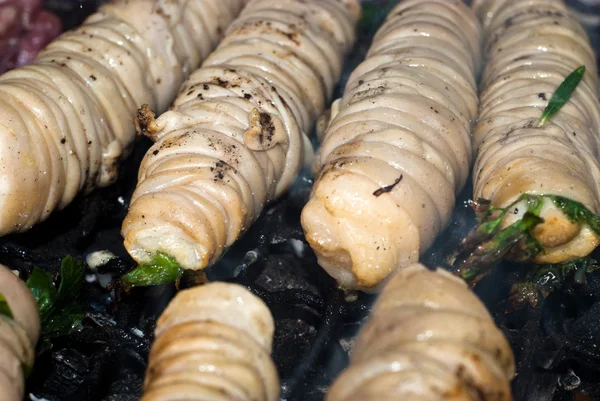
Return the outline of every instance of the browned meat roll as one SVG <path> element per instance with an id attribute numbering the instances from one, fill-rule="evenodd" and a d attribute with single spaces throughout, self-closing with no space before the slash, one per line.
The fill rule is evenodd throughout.
<path id="1" fill-rule="evenodd" d="M 512 0 L 479 0 L 474 3 L 475 10 L 482 20 L 486 33 L 485 52 L 487 63 L 481 83 L 479 122 L 474 134 L 474 144 L 477 149 L 477 159 L 473 170 L 474 198 L 485 198 L 497 207 L 507 207 L 517 201 L 523 194 L 536 195 L 557 195 L 580 203 L 597 215 L 600 211 L 600 177 L 598 133 L 600 129 L 600 105 L 598 101 L 598 79 L 595 56 L 584 29 L 570 13 L 563 1 L 555 0 L 524 1 Z M 534 260 L 539 263 L 558 263 L 585 256 L 592 252 L 600 241 L 600 236 L 584 222 L 568 217 L 554 201 L 545 197 L 540 216 L 545 220 L 533 230 L 534 237 L 539 240 L 544 249 Z M 586 68 L 585 75 L 568 102 L 553 118 L 538 128 L 538 122 L 553 93 L 570 73 L 583 64 Z M 528 209 L 526 200 L 513 205 L 503 223 L 503 228 L 520 220 Z"/>
<path id="2" fill-rule="evenodd" d="M 395 269 L 415 263 L 449 222 L 455 203 L 455 193 L 463 187 L 469 174 L 471 158 L 470 122 L 476 117 L 478 104 L 475 77 L 480 61 L 479 25 L 471 10 L 458 0 L 408 0 L 401 2 L 393 9 L 375 37 L 367 58 L 351 75 L 342 99 L 334 104 L 331 121 L 326 131 L 320 154 L 319 171 L 310 200 L 302 212 L 302 224 L 308 241 L 317 255 L 321 266 L 346 288 L 373 291 Z"/>
<path id="3" fill-rule="evenodd" d="M 233 284 L 214 283 L 179 292 L 158 320 L 155 340 L 150 354 L 142 401 L 206 400 L 221 401 L 279 401 L 279 381 L 276 369 L 270 357 L 274 328 L 274 322 L 269 310 L 263 302 L 243 287 Z"/>
<path id="4" fill-rule="evenodd" d="M 515 372 L 514 355 L 502 332 L 497 328 L 484 305 L 462 280 L 443 270 L 431 271 L 418 264 L 399 270 L 384 288 L 372 311 L 371 317 L 360 333 L 352 351 L 350 365 L 333 384 L 328 393 L 326 401 L 458 400 L 465 401 L 508 401 L 512 399 L 509 383 Z"/>
<path id="5" fill-rule="evenodd" d="M 155 120 L 145 109 L 138 120 L 142 130 L 156 142 L 143 160 L 139 173 L 139 182 L 122 229 L 127 251 L 139 262 L 147 262 L 158 252 L 173 256 L 183 268 L 198 270 L 213 264 L 257 218 L 265 204 L 283 194 L 313 152 L 305 134 L 314 124 L 340 77 L 344 56 L 354 41 L 355 27 L 360 11 L 358 0 L 253 0 L 245 9 L 239 19 L 234 22 L 219 47 L 185 83 L 172 109 Z"/>
<path id="6" fill-rule="evenodd" d="M 22 401 L 25 388 L 25 379 L 24 374 L 33 367 L 35 352 L 35 347 L 40 335 L 40 319 L 37 304 L 30 291 L 22 280 L 17 277 L 14 273 L 4 266 L 0 264 L 0 294 L 9 307 L 9 315 L 0 312 L 0 393 L 2 401 Z"/>
<path id="7" fill-rule="evenodd" d="M 77 29 L 65 33 L 46 47 L 31 65 L 8 72 L 0 76 L 0 220 L 0 235 L 16 231 L 24 231 L 48 217 L 52 212 L 69 204 L 77 194 L 110 184 L 116 179 L 118 160 L 127 154 L 135 138 L 134 115 L 139 106 L 145 102 L 162 111 L 172 102 L 183 80 L 216 45 L 222 33 L 242 7 L 243 0 L 117 0 L 103 6 Z"/>

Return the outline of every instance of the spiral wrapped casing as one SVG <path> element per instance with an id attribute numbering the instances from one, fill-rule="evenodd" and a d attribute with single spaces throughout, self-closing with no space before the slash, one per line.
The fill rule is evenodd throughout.
<path id="1" fill-rule="evenodd" d="M 236 284 L 213 283 L 179 292 L 158 320 L 155 339 L 150 354 L 142 401 L 192 400 L 279 401 L 279 381 L 276 369 L 270 357 L 274 328 L 273 318 L 265 304 L 246 289 Z"/>
<path id="2" fill-rule="evenodd" d="M 174 98 L 184 78 L 197 67 L 216 45 L 222 33 L 242 7 L 243 0 L 116 0 L 102 6 L 79 27 L 62 35 L 48 45 L 31 65 L 10 71 L 0 76 L 0 229 L 0 235 L 27 230 L 37 223 L 44 220 L 54 211 L 65 207 L 79 194 L 114 183 L 119 160 L 128 154 L 135 138 L 135 112 L 144 102 L 161 111 L 165 110 Z"/>
<path id="3" fill-rule="evenodd" d="M 184 84 L 171 110 L 156 119 L 142 115 L 142 128 L 156 143 L 150 148 L 140 167 L 138 184 L 122 229 L 127 251 L 139 262 L 146 262 L 159 252 L 171 255 L 186 269 L 200 270 L 215 263 L 223 253 L 258 217 L 266 203 L 281 195 L 312 156 L 312 148 L 306 134 L 311 129 L 331 95 L 341 73 L 344 56 L 355 40 L 355 27 L 360 11 L 358 0 L 255 0 L 250 2 L 241 15 L 232 25 L 220 45 L 205 62 Z"/>
<path id="4" fill-rule="evenodd" d="M 399 3 L 389 14 L 386 21 L 376 34 L 366 59 L 350 76 L 343 98 L 335 103 L 320 152 L 319 171 L 310 200 L 302 212 L 302 224 L 308 241 L 319 258 L 319 264 L 346 288 L 374 291 L 394 269 L 415 263 L 436 237 L 449 223 L 455 203 L 455 193 L 463 188 L 469 174 L 471 158 L 471 121 L 476 117 L 478 101 L 475 78 L 480 64 L 479 22 L 469 8 L 460 0 L 406 0 Z"/>
<path id="5" fill-rule="evenodd" d="M 514 356 L 509 344 L 503 334 L 496 326 L 486 308 L 462 280 L 443 270 L 431 271 L 421 265 L 414 265 L 397 271 L 384 288 L 372 311 L 369 321 L 363 327 L 353 347 L 350 365 L 338 378 L 329 390 L 326 401 L 366 401 L 419 400 L 512 401 L 510 382 L 515 372 Z"/>

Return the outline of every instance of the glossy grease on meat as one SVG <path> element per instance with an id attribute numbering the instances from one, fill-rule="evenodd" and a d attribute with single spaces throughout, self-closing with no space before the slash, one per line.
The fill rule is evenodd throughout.
<path id="1" fill-rule="evenodd" d="M 158 251 L 172 256 L 186 269 L 202 269 L 214 263 L 259 216 L 265 204 L 281 195 L 290 185 L 303 165 L 311 160 L 312 149 L 306 134 L 311 129 L 332 93 L 341 73 L 344 56 L 354 41 L 355 27 L 360 11 L 358 0 L 253 0 L 246 8 L 238 20 L 233 23 L 221 44 L 199 69 L 185 82 L 172 109 L 155 120 L 142 112 L 142 127 L 156 143 L 148 152 L 140 167 L 138 184 L 122 229 L 126 248 L 137 262 L 146 262 Z"/>
<path id="2" fill-rule="evenodd" d="M 17 277 L 14 273 L 4 266 L 0 264 L 0 292 L 6 301 L 12 313 L 12 318 L 0 314 L 0 393 L 2 401 L 22 401 L 25 389 L 25 381 L 24 372 L 34 366 L 35 347 L 40 335 L 40 320 L 37 303 L 24 282 Z"/>
<path id="3" fill-rule="evenodd" d="M 404 400 L 475 401 L 512 401 L 510 382 L 515 373 L 514 357 L 509 344 L 503 334 L 495 325 L 487 309 L 462 280 L 443 270 L 431 271 L 420 265 L 414 265 L 397 271 L 384 288 L 372 311 L 370 319 L 362 329 L 351 353 L 350 366 L 342 373 L 329 390 L 326 401 L 381 401 Z"/>
<path id="4" fill-rule="evenodd" d="M 103 6 L 77 29 L 65 33 L 46 47 L 32 64 L 0 75 L 0 235 L 26 230 L 46 218 L 54 211 L 65 207 L 80 193 L 111 184 L 116 179 L 118 160 L 127 155 L 135 138 L 134 116 L 139 106 L 146 103 L 159 110 L 165 110 L 174 98 L 184 78 L 199 65 L 217 43 L 222 33 L 242 7 L 243 0 L 118 0 Z"/>
<path id="5" fill-rule="evenodd" d="M 474 134 L 474 144 L 477 150 L 477 158 L 473 169 L 474 198 L 490 199 L 495 207 L 506 207 L 524 193 L 535 195 L 558 195 L 580 202 L 594 213 L 600 213 L 600 166 L 598 162 L 599 151 L 600 109 L 598 98 L 598 78 L 595 55 L 584 29 L 570 13 L 563 1 L 557 0 L 479 0 L 474 2 L 474 7 L 485 28 L 485 55 L 487 62 L 481 84 L 479 122 Z M 589 255 L 600 242 L 600 237 L 587 226 L 571 222 L 550 200 L 546 200 L 541 215 L 545 222 L 535 228 L 534 234 L 546 250 L 535 258 L 537 263 L 558 263 Z M 568 102 L 549 122 L 537 129 L 538 122 L 554 91 L 571 72 L 581 65 L 586 65 L 586 74 Z M 525 205 L 517 204 L 514 213 L 509 213 L 502 225 L 506 226 L 523 217 Z"/>
<path id="6" fill-rule="evenodd" d="M 228 401 L 279 401 L 279 378 L 275 367 L 270 357 L 274 328 L 273 318 L 265 304 L 246 289 L 236 284 L 212 283 L 180 292 L 169 305 L 157 322 L 156 337 L 150 354 L 142 401 L 199 400 Z"/>
<path id="7" fill-rule="evenodd" d="M 408 0 L 401 2 L 393 9 L 375 37 L 367 58 L 350 76 L 343 98 L 335 103 L 320 153 L 319 172 L 309 201 L 302 213 L 302 224 L 308 241 L 317 255 L 321 266 L 346 288 L 376 291 L 386 277 L 395 269 L 415 263 L 436 237 L 449 223 L 455 203 L 455 194 L 462 189 L 469 174 L 471 158 L 471 121 L 475 118 L 478 104 L 475 79 L 480 63 L 479 25 L 471 10 L 458 0 Z"/>

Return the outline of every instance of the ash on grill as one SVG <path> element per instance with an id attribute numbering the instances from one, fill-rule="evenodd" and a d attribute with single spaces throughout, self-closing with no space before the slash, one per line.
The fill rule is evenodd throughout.
<path id="1" fill-rule="evenodd" d="M 119 231 L 136 181 L 137 168 L 150 143 L 142 138 L 132 158 L 123 165 L 122 174 L 117 184 L 74 202 L 70 207 L 28 233 L 0 239 L 0 261 L 27 274 L 36 265 L 56 274 L 63 256 L 70 255 L 84 257 L 94 251 L 109 249 L 116 257 L 95 271 L 88 270 L 83 295 L 86 313 L 83 328 L 70 336 L 54 341 L 54 348 L 39 358 L 28 384 L 28 392 L 40 399 L 63 401 L 133 401 L 139 398 L 156 318 L 163 310 L 176 291 L 172 286 L 136 289 L 118 302 L 105 286 L 108 276 L 116 277 L 128 271 L 134 264 L 123 248 Z M 265 300 L 277 321 L 273 353 L 282 381 L 282 400 L 321 401 L 328 385 L 347 364 L 353 337 L 367 316 L 373 296 L 344 294 L 318 265 L 310 247 L 305 243 L 299 220 L 300 211 L 306 200 L 312 183 L 306 176 L 300 178 L 287 196 L 269 207 L 248 233 L 208 273 L 209 278 L 241 283 Z M 513 384 L 515 401 L 582 401 L 600 398 L 600 274 L 588 275 L 587 287 L 570 283 L 562 290 L 554 293 L 537 309 L 529 308 L 505 315 L 506 301 L 511 285 L 520 278 L 523 266 L 504 264 L 479 283 L 476 289 L 510 340 L 518 362 L 517 377 Z M 455 249 L 458 241 L 475 223 L 466 202 L 470 189 L 466 188 L 460 201 L 465 206 L 457 208 L 452 225 L 425 256 L 424 263 L 431 265 L 446 265 L 445 256 Z M 62 17 L 66 28 L 76 25 L 99 4 L 101 0 L 49 0 L 46 5 Z M 370 14 L 361 29 L 360 40 L 354 53 L 346 64 L 346 71 L 352 71 L 364 56 L 372 34 L 385 14 L 385 7 L 378 7 L 377 16 Z"/>

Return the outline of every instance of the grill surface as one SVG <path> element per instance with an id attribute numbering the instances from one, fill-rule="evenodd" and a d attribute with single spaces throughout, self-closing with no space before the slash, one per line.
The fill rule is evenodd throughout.
<path id="1" fill-rule="evenodd" d="M 63 257 L 69 255 L 84 257 L 91 252 L 108 249 L 118 257 L 95 272 L 88 270 L 83 295 L 86 311 L 85 327 L 68 337 L 59 339 L 52 350 L 38 359 L 27 390 L 35 397 L 55 401 L 125 401 L 138 400 L 155 320 L 176 291 L 172 286 L 138 289 L 119 299 L 104 287 L 111 276 L 117 276 L 129 270 L 134 264 L 123 248 L 119 231 L 136 180 L 137 168 L 150 142 L 141 138 L 133 157 L 123 165 L 121 177 L 117 184 L 76 201 L 70 207 L 28 233 L 0 239 L 0 261 L 27 275 L 35 265 L 56 273 Z M 260 296 L 270 307 L 277 322 L 273 354 L 282 379 L 282 400 L 321 401 L 328 385 L 346 365 L 353 337 L 367 316 L 374 297 L 362 294 L 345 294 L 337 289 L 333 280 L 319 268 L 309 246 L 305 243 L 299 222 L 300 210 L 308 198 L 311 182 L 305 173 L 284 198 L 268 207 L 258 222 L 208 273 L 209 278 L 241 283 Z M 518 361 L 518 375 L 514 382 L 515 401 L 577 401 L 600 399 L 600 274 L 588 275 L 588 286 L 567 285 L 563 290 L 553 293 L 540 307 L 505 315 L 506 300 L 511 284 L 516 281 L 524 267 L 505 263 L 479 284 L 476 289 L 510 339 Z M 467 188 L 461 197 L 451 226 L 425 256 L 424 263 L 431 265 L 445 265 L 445 256 L 456 247 L 459 239 L 474 223 L 473 215 L 466 202 L 471 191 Z M 360 28 L 359 42 L 346 65 L 347 74 L 364 58 L 372 33 L 379 25 L 390 1 L 378 1 L 379 6 L 368 8 Z M 62 17 L 67 27 L 76 25 L 103 1 L 97 0 L 48 0 L 46 5 Z M 589 16 L 594 9 L 579 3 L 580 11 Z M 598 30 L 590 34 L 600 48 Z"/>

